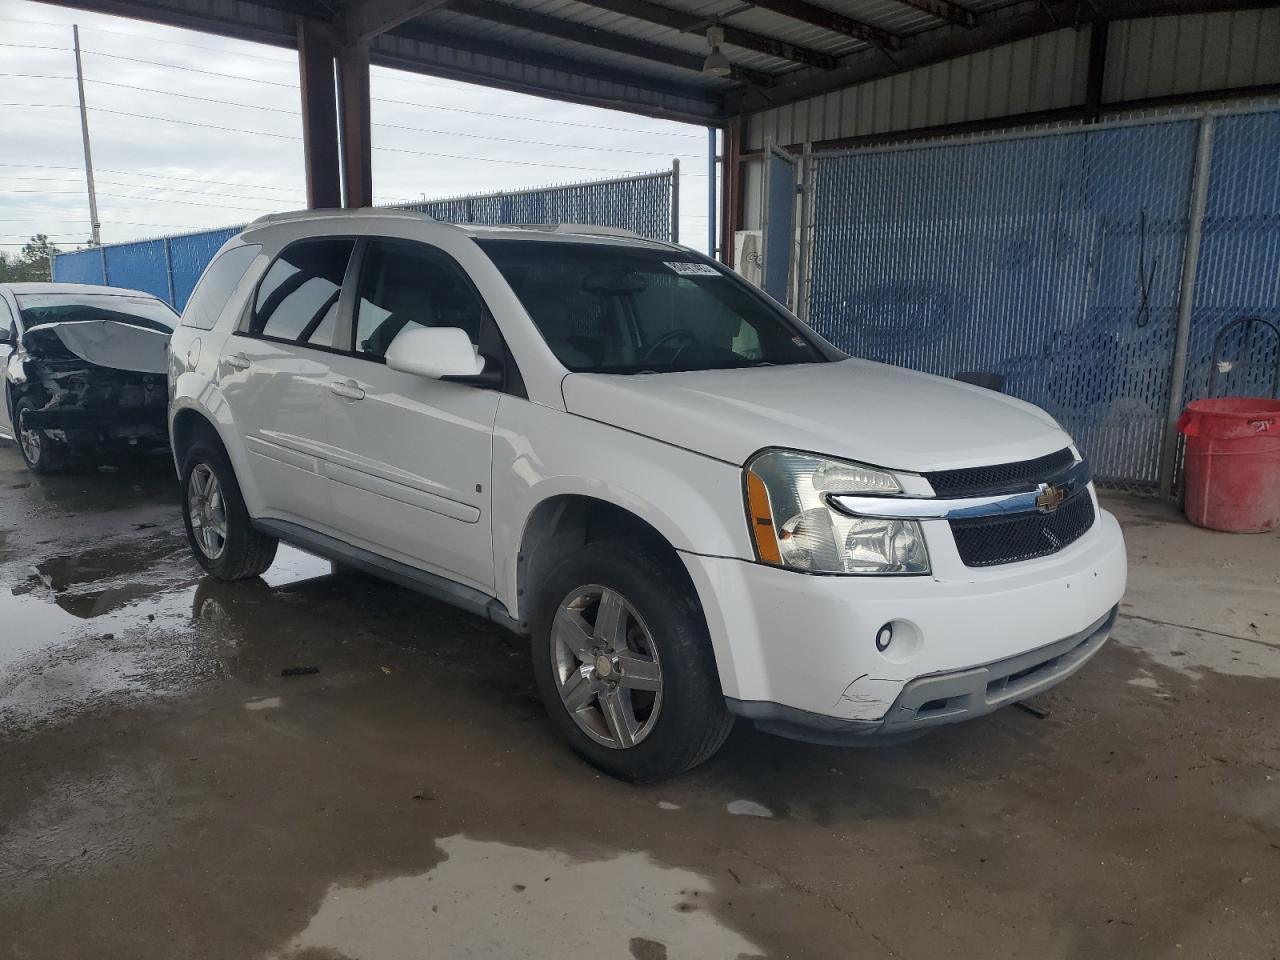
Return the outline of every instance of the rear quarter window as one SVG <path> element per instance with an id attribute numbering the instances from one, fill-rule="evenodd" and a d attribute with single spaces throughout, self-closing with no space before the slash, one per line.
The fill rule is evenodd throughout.
<path id="1" fill-rule="evenodd" d="M 216 257 L 204 271 L 183 312 L 181 320 L 181 326 L 204 330 L 212 329 L 248 268 L 261 249 L 260 245 L 251 244 L 233 248 Z"/>

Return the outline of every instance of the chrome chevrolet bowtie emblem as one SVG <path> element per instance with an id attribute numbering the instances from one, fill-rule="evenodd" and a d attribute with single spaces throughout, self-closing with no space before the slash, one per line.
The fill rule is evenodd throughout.
<path id="1" fill-rule="evenodd" d="M 1066 489 L 1061 486 L 1056 486 L 1042 483 L 1038 486 L 1035 501 L 1036 509 L 1042 513 L 1052 513 L 1056 511 L 1066 497 Z"/>

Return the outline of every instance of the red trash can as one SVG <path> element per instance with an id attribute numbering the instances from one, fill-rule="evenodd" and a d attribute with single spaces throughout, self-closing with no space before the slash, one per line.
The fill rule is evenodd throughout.
<path id="1" fill-rule="evenodd" d="M 1229 532 L 1265 532 L 1280 526 L 1280 399 L 1232 397 L 1192 401 L 1177 422 L 1177 429 L 1186 437 L 1184 509 L 1188 518 L 1194 525 Z"/>

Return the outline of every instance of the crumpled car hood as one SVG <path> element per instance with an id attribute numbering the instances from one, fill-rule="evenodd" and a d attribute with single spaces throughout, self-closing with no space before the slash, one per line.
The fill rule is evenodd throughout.
<path id="1" fill-rule="evenodd" d="M 101 320 L 43 324 L 32 328 L 24 335 L 23 342 L 28 353 L 35 358 L 56 357 L 62 348 L 93 365 L 126 371 L 159 374 L 167 374 L 167 349 L 170 333 L 113 320 Z"/>

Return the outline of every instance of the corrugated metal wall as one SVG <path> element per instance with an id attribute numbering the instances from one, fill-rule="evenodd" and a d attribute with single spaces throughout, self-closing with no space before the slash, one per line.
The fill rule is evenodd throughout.
<path id="1" fill-rule="evenodd" d="M 1158 119 L 816 155 L 809 321 L 826 337 L 856 355 L 948 376 L 967 370 L 1006 374 L 1008 392 L 1045 408 L 1071 432 L 1104 481 L 1144 489 L 1158 485 L 1172 371 L 1182 266 L 1188 237 L 1199 116 Z M 1251 314 L 1280 322 L 1280 111 L 1214 116 L 1213 152 L 1190 331 L 1186 399 L 1206 394 L 1211 340 L 1224 323 Z M 1240 360 L 1273 362 L 1278 347 L 1270 341 L 1231 345 Z M 1272 368 L 1237 369 L 1234 391 L 1259 392 Z"/>
<path id="2" fill-rule="evenodd" d="M 1280 6 L 1249 10 L 1114 22 L 1109 33 L 1107 65 L 1103 88 L 1103 102 L 1117 102 L 1151 97 L 1280 82 Z"/>
<path id="3" fill-rule="evenodd" d="M 745 151 L 762 151 L 767 137 L 782 146 L 866 136 L 1078 106 L 1084 102 L 1090 28 L 1060 30 L 753 114 L 746 118 L 742 144 Z M 1259 9 L 1115 21 L 1110 26 L 1103 94 L 1103 104 L 1169 95 L 1280 83 L 1280 6 Z M 758 158 L 744 163 L 743 229 L 761 228 Z"/>
<path id="4" fill-rule="evenodd" d="M 586 223 L 630 229 L 650 238 L 667 240 L 671 238 L 673 173 L 666 171 L 634 177 L 555 186 L 514 192 L 457 197 L 398 207 L 423 212 L 441 221 L 493 224 L 540 223 Z M 224 242 L 243 229 L 243 225 L 196 233 L 113 245 L 55 255 L 51 269 L 54 281 L 104 284 L 149 292 L 183 309 L 204 268 Z"/>
<path id="5" fill-rule="evenodd" d="M 767 137 L 782 145 L 870 135 L 1070 106 L 1083 100 L 1089 32 L 1065 29 L 873 81 L 749 116 L 744 134 L 744 149 L 761 150 Z"/>

